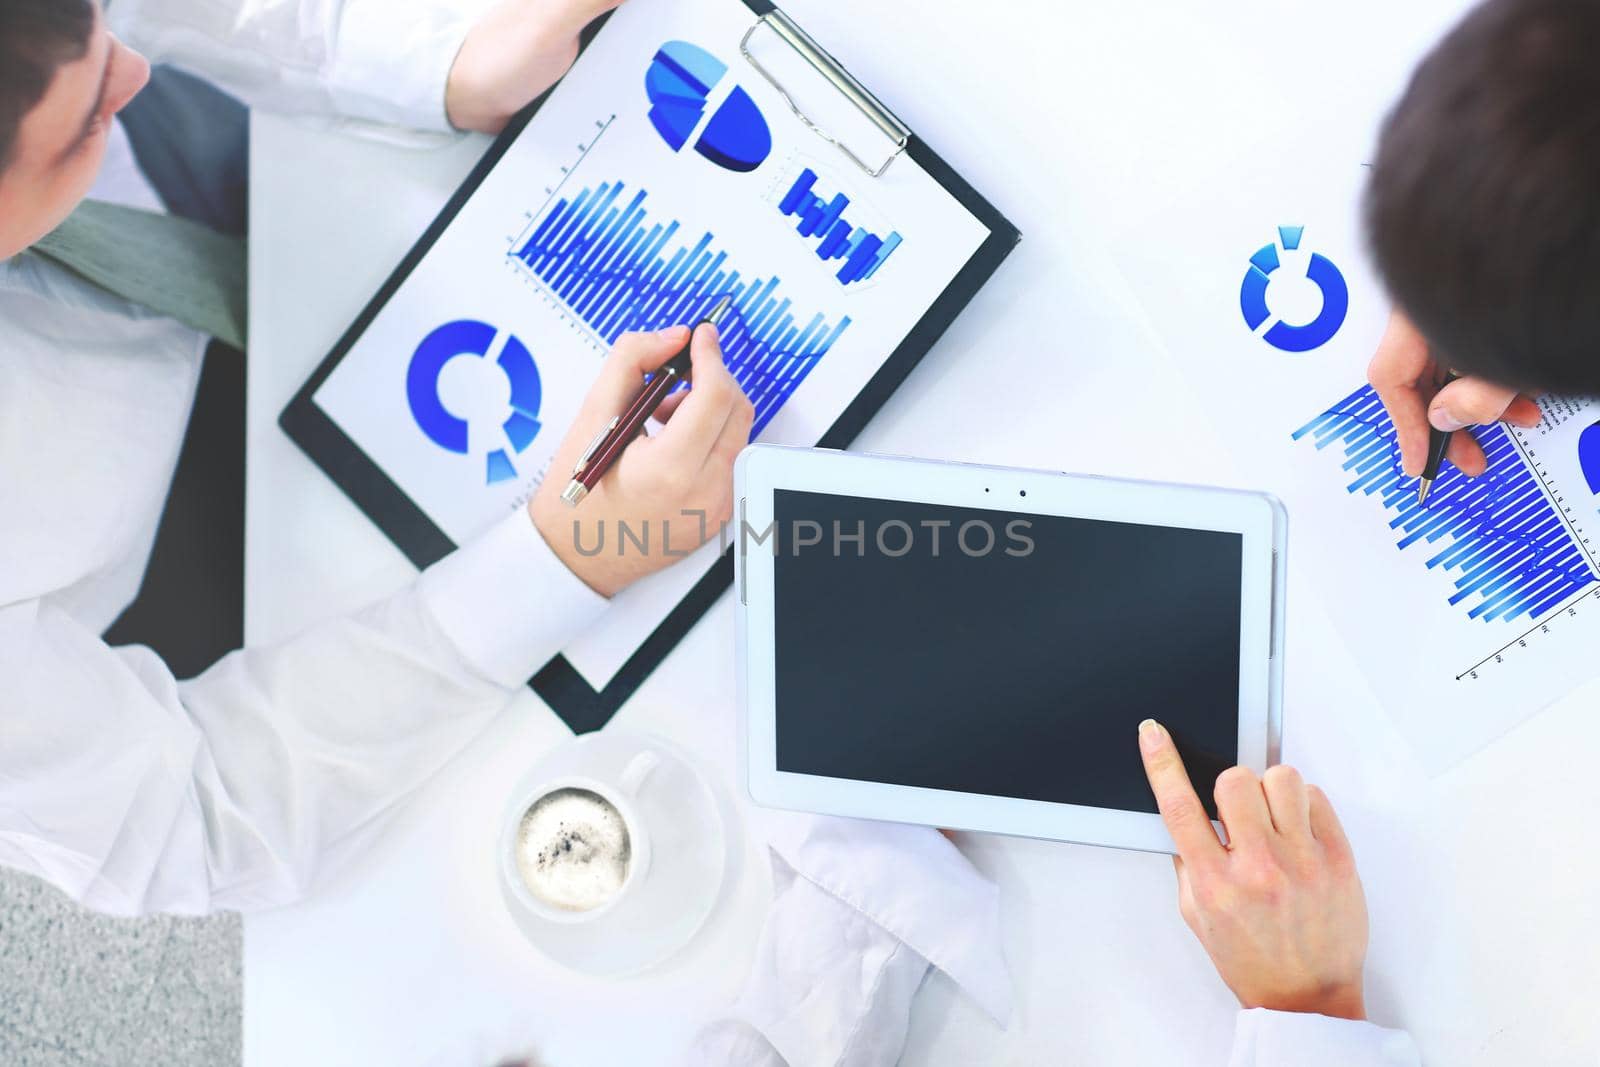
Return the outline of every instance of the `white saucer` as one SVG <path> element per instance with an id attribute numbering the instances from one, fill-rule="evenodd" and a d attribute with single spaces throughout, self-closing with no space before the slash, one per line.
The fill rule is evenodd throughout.
<path id="1" fill-rule="evenodd" d="M 624 768 L 640 751 L 653 751 L 661 761 L 647 776 L 634 799 L 634 806 L 650 840 L 651 860 L 641 882 L 611 909 L 588 923 L 566 924 L 552 922 L 532 912 L 513 897 L 501 880 L 502 895 L 512 916 L 531 944 L 548 958 L 572 970 L 592 975 L 615 976 L 639 973 L 660 964 L 685 947 L 706 922 L 719 895 L 727 869 L 726 834 L 717 801 L 707 782 L 680 751 L 659 737 L 606 730 L 581 736 L 545 756 L 524 778 L 519 789 L 569 776 L 586 777 L 617 787 Z"/>

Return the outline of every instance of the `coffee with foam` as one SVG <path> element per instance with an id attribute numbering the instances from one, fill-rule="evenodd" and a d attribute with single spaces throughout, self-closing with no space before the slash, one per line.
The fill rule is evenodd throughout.
<path id="1" fill-rule="evenodd" d="M 591 911 L 612 901 L 627 883 L 632 861 L 632 846 L 627 823 L 616 807 L 602 795 L 577 786 L 557 789 L 536 800 L 522 817 L 517 833 L 516 862 L 521 877 L 530 892 L 548 907 L 573 912 Z"/>

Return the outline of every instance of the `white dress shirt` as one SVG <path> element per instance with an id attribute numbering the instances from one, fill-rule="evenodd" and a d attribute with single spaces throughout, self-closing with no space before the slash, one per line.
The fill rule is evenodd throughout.
<path id="1" fill-rule="evenodd" d="M 905 1044 L 912 999 L 931 969 L 941 970 L 998 1025 L 1005 1026 L 1011 1011 L 1011 985 L 1002 949 L 999 888 L 981 875 L 941 833 L 924 827 L 768 811 L 759 814 L 758 827 L 769 843 L 775 892 L 749 980 L 728 1018 L 712 1024 L 699 1035 L 685 1063 L 689 1067 L 872 1067 L 898 1063 Z"/>
<path id="2" fill-rule="evenodd" d="M 0 863 L 39 874 L 94 908 L 124 914 L 263 908 L 298 898 L 329 859 L 370 837 L 383 816 L 445 763 L 504 706 L 511 691 L 603 610 L 603 601 L 558 562 L 524 514 L 513 514 L 392 598 L 279 645 L 236 652 L 196 679 L 181 684 L 147 648 L 109 648 L 99 636 L 134 597 L 146 565 L 195 392 L 205 340 L 32 258 L 0 262 L 0 828 Z M 934 830 L 771 813 L 765 820 L 777 886 L 753 974 L 731 1018 L 708 1029 L 689 1057 L 700 1064 L 872 1067 L 898 1061 L 913 996 L 931 967 L 945 972 L 1002 1026 L 1011 1000 L 999 939 L 999 894 Z M 445 131 L 444 81 L 467 28 L 488 0 L 114 0 L 111 25 L 134 46 L 214 80 L 254 105 Z M 1242 1012 L 1232 1067 L 1409 1067 L 1419 1061 L 1404 1034 L 1316 1017 Z M 157 210 L 119 126 L 94 196 Z"/>
<path id="3" fill-rule="evenodd" d="M 354 617 L 326 623 L 284 644 L 235 652 L 200 677 L 180 684 L 147 648 L 110 648 L 99 638 L 138 590 L 170 484 L 198 378 L 205 339 L 173 322 L 151 316 L 31 256 L 0 263 L 0 741 L 0 863 L 42 875 L 88 906 L 115 913 L 261 908 L 299 897 L 329 854 L 371 835 L 377 818 L 424 782 L 504 707 L 510 694 L 602 610 L 604 602 L 557 561 L 524 513 L 513 514 L 398 595 Z M 158 58 L 175 49 L 185 64 L 260 102 L 297 108 L 344 108 L 366 118 L 444 129 L 444 79 L 468 24 L 461 5 L 355 2 L 295 3 L 284 0 L 117 0 L 116 26 L 135 44 L 153 40 Z M 160 207 L 117 127 L 94 196 L 153 209 Z"/>
<path id="4" fill-rule="evenodd" d="M 152 60 L 186 68 L 225 88 L 250 105 L 411 130 L 448 131 L 444 96 L 449 72 L 466 33 L 493 0 L 112 0 L 108 8 L 109 23 L 122 39 Z"/>
<path id="5" fill-rule="evenodd" d="M 1001 944 L 999 892 L 941 834 L 928 828 L 766 811 L 758 821 L 769 842 L 774 872 L 774 898 L 747 985 L 728 1015 L 701 1030 L 682 1067 L 887 1067 L 900 1062 L 907 1036 L 912 998 L 932 968 L 942 971 L 1001 1028 L 1010 1016 L 1011 992 Z M 1367 1023 L 1258 1009 L 1239 1012 L 1229 1067 L 1422 1067 L 1410 1036 Z"/>

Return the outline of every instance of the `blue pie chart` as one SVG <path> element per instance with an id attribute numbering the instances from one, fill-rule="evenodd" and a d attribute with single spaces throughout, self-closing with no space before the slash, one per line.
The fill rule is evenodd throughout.
<path id="1" fill-rule="evenodd" d="M 1588 486 L 1593 494 L 1600 495 L 1600 421 L 1585 428 L 1579 438 L 1577 449 L 1580 466 Z"/>
<path id="2" fill-rule="evenodd" d="M 685 41 L 668 41 L 658 49 L 646 73 L 645 86 L 650 105 L 648 117 L 661 138 L 675 151 L 681 151 L 704 119 L 710 93 L 727 73 L 727 65 L 710 53 Z M 767 159 L 772 147 L 771 133 L 759 108 L 742 87 L 734 85 L 704 126 L 694 146 L 696 152 L 724 169 L 739 172 L 752 171 Z"/>

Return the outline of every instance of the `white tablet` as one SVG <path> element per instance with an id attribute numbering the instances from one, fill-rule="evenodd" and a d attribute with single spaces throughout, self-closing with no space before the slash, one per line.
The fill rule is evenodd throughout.
<path id="1" fill-rule="evenodd" d="M 1136 724 L 1154 716 L 1170 729 L 1212 818 L 1214 778 L 1234 763 L 1262 771 L 1278 759 L 1286 517 L 1275 498 L 1253 493 L 817 450 L 753 446 L 738 460 L 735 524 L 744 756 L 752 800 L 771 807 L 1158 851 L 1173 851 L 1142 770 Z"/>

